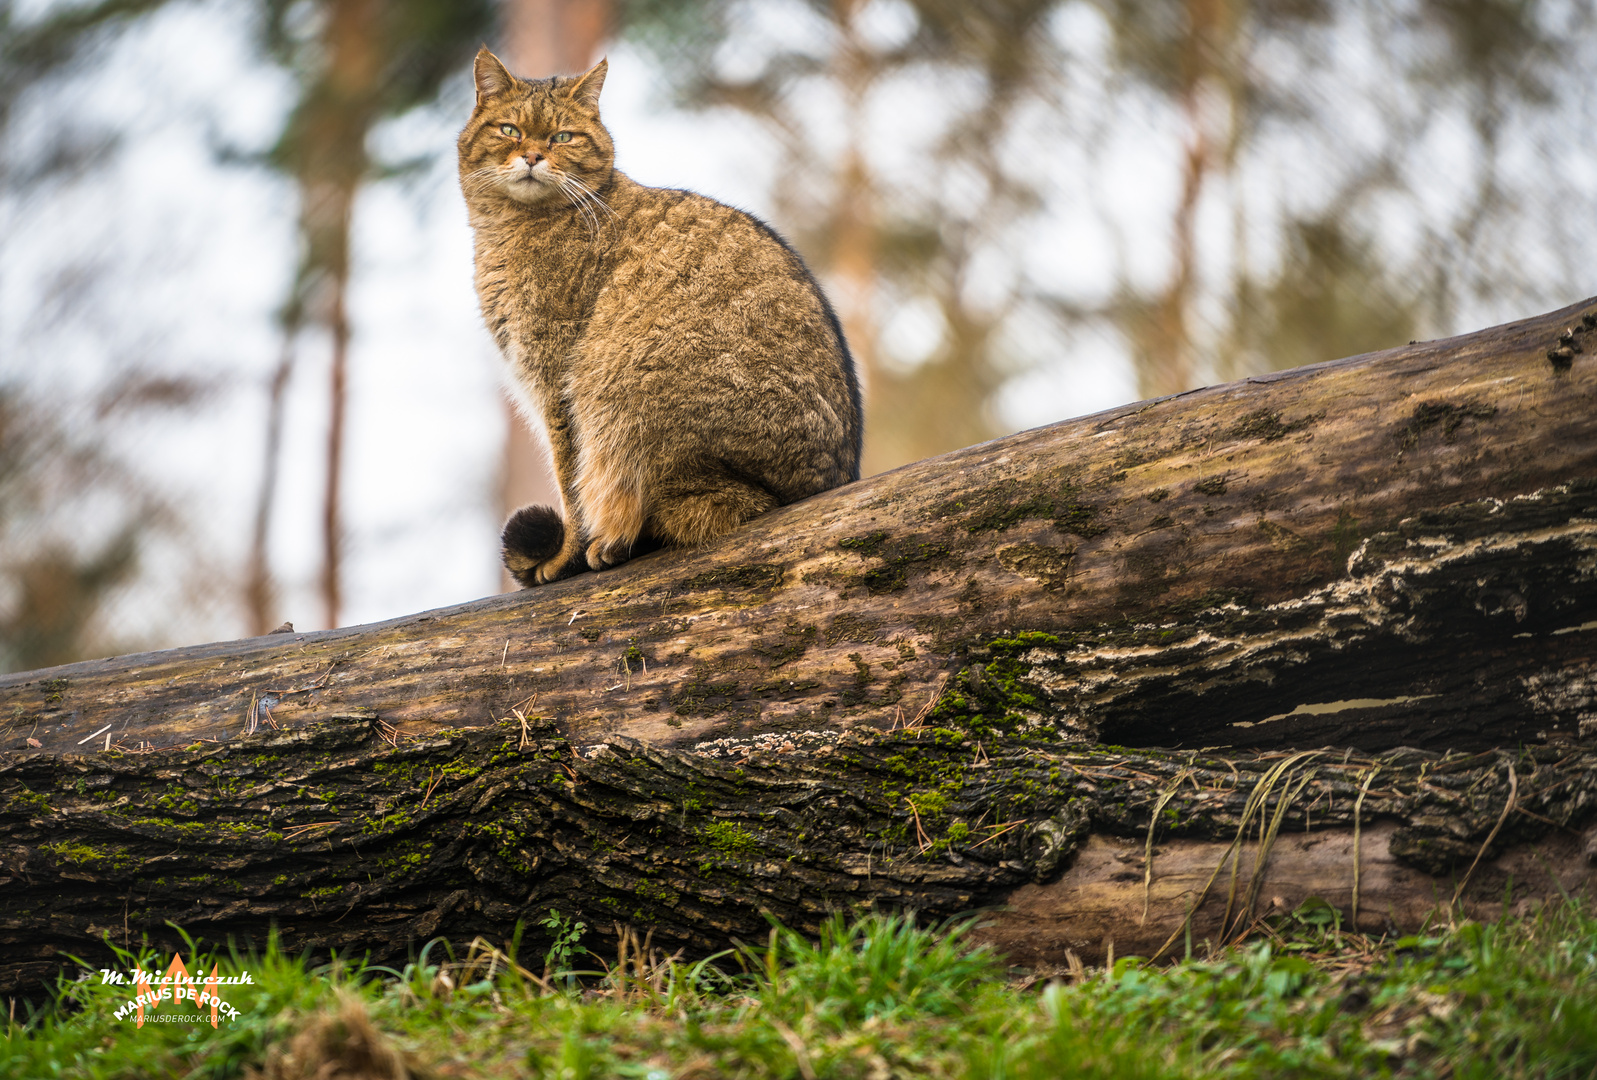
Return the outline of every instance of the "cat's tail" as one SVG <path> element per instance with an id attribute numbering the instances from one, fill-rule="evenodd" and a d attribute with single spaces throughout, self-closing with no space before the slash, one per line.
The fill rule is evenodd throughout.
<path id="1" fill-rule="evenodd" d="M 504 525 L 501 536 L 503 565 L 525 589 L 541 584 L 536 572 L 560 554 L 564 544 L 566 526 L 558 511 L 548 506 L 533 505 L 519 508 Z M 545 570 L 544 581 L 566 576 L 581 567 L 568 566 L 551 575 Z"/>

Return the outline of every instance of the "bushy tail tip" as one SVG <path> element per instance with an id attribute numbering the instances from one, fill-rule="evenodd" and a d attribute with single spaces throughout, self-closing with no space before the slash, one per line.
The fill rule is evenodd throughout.
<path id="1" fill-rule="evenodd" d="M 559 512 L 549 506 L 536 505 L 519 508 L 506 522 L 501 534 L 503 564 L 522 587 L 532 587 L 538 584 L 535 574 L 537 568 L 560 553 L 564 542 L 565 526 Z"/>

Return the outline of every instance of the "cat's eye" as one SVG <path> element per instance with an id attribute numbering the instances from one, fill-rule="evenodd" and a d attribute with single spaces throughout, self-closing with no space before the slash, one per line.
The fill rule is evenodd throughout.
<path id="1" fill-rule="evenodd" d="M 572 137 L 572 133 L 563 131 L 554 135 L 551 141 L 554 143 L 566 143 L 571 141 Z"/>
<path id="2" fill-rule="evenodd" d="M 499 130 L 506 136 L 517 139 L 521 138 L 521 132 L 516 126 L 507 123 L 501 125 Z"/>

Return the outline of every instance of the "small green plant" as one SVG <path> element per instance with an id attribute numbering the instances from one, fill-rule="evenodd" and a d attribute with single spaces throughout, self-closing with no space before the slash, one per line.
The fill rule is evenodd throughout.
<path id="1" fill-rule="evenodd" d="M 568 982 L 573 974 L 572 962 L 575 955 L 591 955 L 588 950 L 579 943 L 587 928 L 584 922 L 569 919 L 552 907 L 548 916 L 538 921 L 550 934 L 551 944 L 545 956 L 544 964 L 546 972 L 553 976 L 566 978 Z"/>

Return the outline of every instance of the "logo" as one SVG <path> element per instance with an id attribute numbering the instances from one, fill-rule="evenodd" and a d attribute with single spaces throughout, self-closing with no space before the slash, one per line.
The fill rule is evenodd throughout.
<path id="1" fill-rule="evenodd" d="M 191 1019 L 201 1022 L 208 1020 L 215 1029 L 223 1018 L 232 1021 L 242 1014 L 220 997 L 222 986 L 254 984 L 247 971 L 235 976 L 218 977 L 215 963 L 209 976 L 190 975 L 179 954 L 175 954 L 164 975 L 137 967 L 126 972 L 101 968 L 102 983 L 130 987 L 135 995 L 116 1010 L 113 1016 L 119 1020 L 134 1019 L 137 1027 L 142 1027 L 148 1019 L 190 1019 L 186 1015 L 169 1013 L 164 1017 L 156 1017 L 156 1011 L 162 1006 L 190 1005 L 200 1013 Z"/>

